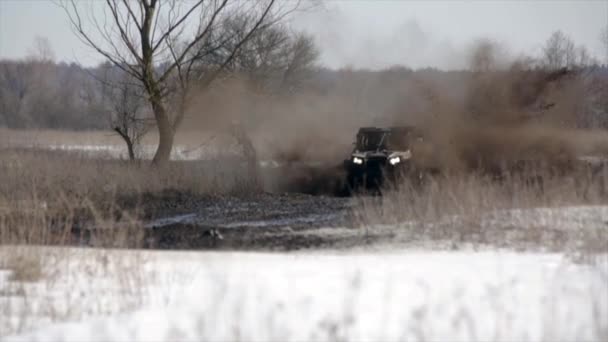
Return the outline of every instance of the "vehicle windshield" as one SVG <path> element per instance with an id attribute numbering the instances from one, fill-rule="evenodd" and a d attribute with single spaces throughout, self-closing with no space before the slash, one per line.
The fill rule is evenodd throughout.
<path id="1" fill-rule="evenodd" d="M 401 134 L 397 132 L 387 132 L 379 131 L 377 132 L 366 132 L 358 134 L 357 139 L 356 149 L 360 151 L 381 150 L 407 150 L 409 147 L 409 134 Z"/>
<path id="2" fill-rule="evenodd" d="M 364 151 L 374 150 L 385 149 L 387 132 L 382 132 L 371 132 L 359 133 L 357 137 L 357 142 L 356 146 L 357 150 Z"/>
<path id="3" fill-rule="evenodd" d="M 408 134 L 400 134 L 396 132 L 392 132 L 392 133 L 388 135 L 386 145 L 390 150 L 405 150 L 409 149 L 410 141 L 410 135 Z"/>

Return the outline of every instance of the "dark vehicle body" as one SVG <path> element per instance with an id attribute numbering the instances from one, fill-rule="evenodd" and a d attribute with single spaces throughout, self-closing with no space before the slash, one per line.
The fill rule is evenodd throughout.
<path id="1" fill-rule="evenodd" d="M 360 128 L 356 137 L 355 147 L 349 159 L 343 161 L 346 173 L 346 183 L 350 191 L 367 190 L 378 190 L 388 181 L 395 181 L 401 176 L 409 174 L 414 170 L 411 160 L 412 154 L 411 148 L 413 143 L 423 139 L 422 134 L 413 126 L 399 126 L 386 128 L 368 127 Z"/>

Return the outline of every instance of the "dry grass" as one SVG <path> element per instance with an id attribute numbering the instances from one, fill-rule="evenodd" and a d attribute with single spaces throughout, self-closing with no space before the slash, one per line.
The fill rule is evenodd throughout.
<path id="1" fill-rule="evenodd" d="M 530 174 L 523 176 L 509 175 L 500 181 L 491 176 L 476 174 L 449 174 L 433 177 L 428 177 L 422 185 L 415 184 L 405 181 L 396 187 L 384 192 L 382 197 L 360 197 L 359 202 L 366 210 L 362 211 L 360 218 L 363 222 L 383 221 L 387 223 L 396 223 L 413 220 L 420 221 L 436 221 L 442 218 L 457 215 L 472 217 L 494 210 L 503 209 L 545 207 L 568 205 L 605 203 L 608 189 L 601 186 L 608 175 L 600 175 L 595 179 L 591 179 L 589 174 L 582 178 L 556 176 L 540 177 Z"/>
<path id="2" fill-rule="evenodd" d="M 382 197 L 362 196 L 356 199 L 355 211 L 356 221 L 363 227 L 372 227 L 385 225 L 405 228 L 406 239 L 417 240 L 436 240 L 449 241 L 454 248 L 469 243 L 478 243 L 518 249 L 537 248 L 561 251 L 580 251 L 594 253 L 608 253 L 608 230 L 603 227 L 575 227 L 569 231 L 550 226 L 558 221 L 559 210 L 550 208 L 587 205 L 606 205 L 608 201 L 608 174 L 606 169 L 602 173 L 594 174 L 584 173 L 567 176 L 549 175 L 510 175 L 499 181 L 489 176 L 470 174 L 447 175 L 430 178 L 422 185 L 416 185 L 406 182 L 391 190 L 385 191 Z M 538 224 L 538 220 L 549 223 Z M 596 218 L 600 225 L 601 218 Z"/>
<path id="3" fill-rule="evenodd" d="M 186 165 L 171 165 L 163 169 L 152 169 L 148 166 L 118 161 L 90 159 L 69 153 L 17 150 L 2 150 L 0 154 L 0 316 L 0 335 L 16 333 L 30 329 L 43 323 L 77 320 L 93 315 L 101 315 L 132 310 L 139 307 L 144 299 L 147 279 L 142 268 L 146 261 L 139 252 L 127 258 L 108 258 L 109 248 L 137 248 L 143 245 L 143 207 L 146 196 L 172 191 L 188 192 L 196 194 L 225 190 L 202 182 L 203 178 Z M 106 248 L 93 250 L 97 257 L 80 258 L 81 251 L 62 247 L 82 243 Z M 119 299 L 103 297 L 105 288 L 118 288 Z M 55 245 L 61 248 L 46 248 L 45 245 Z"/>
<path id="4" fill-rule="evenodd" d="M 13 283 L 48 282 L 48 257 L 37 251 L 45 245 L 66 246 L 81 245 L 108 248 L 140 248 L 146 246 L 146 236 L 143 222 L 153 217 L 178 214 L 182 211 L 195 210 L 197 201 L 222 194 L 251 191 L 247 181 L 236 167 L 225 169 L 226 165 L 215 163 L 175 162 L 161 168 L 153 168 L 146 164 L 136 164 L 123 161 L 91 159 L 68 153 L 19 150 L 2 150 L 0 154 L 0 247 L 5 249 L 0 255 L 0 269 L 10 270 L 10 279 Z M 117 270 L 130 278 L 123 282 L 134 290 L 132 276 L 137 273 L 136 265 L 123 266 Z M 69 257 L 54 254 L 51 259 L 60 261 Z M 9 252 L 4 248 L 15 247 Z"/>
<path id="5" fill-rule="evenodd" d="M 81 320 L 87 317 L 119 313 L 140 308 L 146 298 L 149 283 L 155 280 L 153 272 L 146 271 L 145 266 L 148 261 L 146 255 L 140 251 L 126 251 L 120 257 L 116 257 L 116 251 L 107 249 L 80 249 L 22 245 L 20 246 L 0 246 L 0 318 L 0 337 L 33 329 L 43 323 L 73 321 Z M 2 274 L 8 270 L 8 277 L 3 279 Z"/>
<path id="6" fill-rule="evenodd" d="M 155 205 L 159 212 L 174 209 L 162 199 L 175 193 L 185 198 L 250 191 L 246 176 L 241 172 L 237 161 L 224 163 L 206 162 L 173 162 L 163 168 L 154 168 L 147 164 L 137 164 L 124 161 L 91 159 L 68 153 L 18 150 L 5 150 L 0 152 L 0 243 L 20 243 L 31 244 L 66 243 L 70 231 L 74 226 L 93 225 L 100 228 L 126 227 L 120 231 L 126 234 L 125 238 L 134 236 L 127 228 L 137 228 L 145 210 L 146 206 Z"/>
<path id="7" fill-rule="evenodd" d="M 0 185 L 0 198 L 6 199 L 19 196 L 23 197 L 34 196 L 42 200 L 57 200 L 62 193 L 71 198 L 83 199 L 87 198 L 97 204 L 107 202 L 121 195 L 146 192 L 159 192 L 167 189 L 188 191 L 196 193 L 229 192 L 239 180 L 239 174 L 231 171 L 230 165 L 219 165 L 214 162 L 173 162 L 162 168 L 155 168 L 144 162 L 139 164 L 116 160 L 93 159 L 66 152 L 60 152 L 17 150 L 0 151 L 0 166 L 2 185 Z"/>
<path id="8" fill-rule="evenodd" d="M 67 246 L 77 244 L 84 240 L 87 244 L 104 247 L 132 248 L 142 246 L 143 231 L 139 216 L 141 212 L 137 198 L 146 191 L 146 182 L 153 182 L 150 178 L 136 182 L 137 166 L 111 162 L 107 163 L 48 153 L 3 151 L 0 163 L 0 278 L 0 335 L 15 333 L 29 329 L 41 322 L 75 320 L 88 316 L 134 309 L 140 303 L 145 281 L 141 275 L 141 257 L 131 257 L 124 260 L 110 260 L 105 256 L 107 249 L 98 249 L 99 258 L 82 260 L 67 248 L 45 248 L 44 245 Z M 120 307 L 106 307 L 101 300 L 90 307 L 78 300 L 78 296 L 93 296 L 97 291 L 95 285 L 100 282 L 112 288 L 118 287 L 125 300 L 119 300 Z M 160 191 L 176 184 L 168 182 L 149 189 Z M 83 281 L 72 275 L 83 274 L 91 278 Z M 132 202 L 121 199 L 131 194 Z M 78 287 L 78 292 L 65 291 Z M 79 228 L 82 236 L 75 235 Z"/>
<path id="9" fill-rule="evenodd" d="M 21 249 L 17 249 L 10 253 L 3 254 L 0 263 L 0 269 L 10 270 L 9 281 L 20 282 L 34 282 L 44 278 L 44 267 L 42 258 L 39 253 L 25 252 Z"/>

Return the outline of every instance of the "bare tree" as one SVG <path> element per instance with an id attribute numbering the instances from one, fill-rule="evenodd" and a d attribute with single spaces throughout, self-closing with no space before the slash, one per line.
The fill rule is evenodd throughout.
<path id="1" fill-rule="evenodd" d="M 48 38 L 40 36 L 35 36 L 33 45 L 28 51 L 29 55 L 28 59 L 37 61 L 43 63 L 49 63 L 55 61 L 55 55 L 51 45 Z"/>
<path id="2" fill-rule="evenodd" d="M 32 125 L 45 124 L 55 120 L 50 120 L 57 112 L 57 104 L 64 99 L 56 95 L 63 89 L 57 86 L 57 70 L 53 61 L 54 55 L 50 44 L 46 38 L 36 37 L 26 59 L 17 61 L 4 61 L 0 66 L 0 81 L 7 86 L 0 91 L 0 112 L 4 117 L 5 123 L 13 127 L 28 127 Z M 67 88 L 68 84 L 64 84 L 62 88 Z"/>
<path id="3" fill-rule="evenodd" d="M 264 93 L 269 94 L 292 92 L 298 89 L 302 84 L 312 73 L 318 58 L 318 51 L 311 37 L 303 33 L 290 31 L 288 27 L 281 25 L 276 25 L 258 31 L 243 45 L 230 64 L 226 68 L 233 73 L 243 75 L 258 90 Z M 242 16 L 228 19 L 223 26 L 225 36 L 235 37 L 228 45 L 234 45 L 242 39 L 243 26 L 246 26 L 247 18 Z"/>
<path id="4" fill-rule="evenodd" d="M 588 75 L 588 81 L 587 93 L 585 97 L 588 107 L 587 109 L 588 115 L 585 116 L 587 126 L 597 128 L 608 129 L 608 95 L 608 80 L 599 72 Z M 604 49 L 605 54 L 604 59 L 605 67 L 608 67 L 608 24 L 602 31 L 600 35 L 600 41 Z"/>
<path id="5" fill-rule="evenodd" d="M 576 52 L 576 59 L 575 63 L 579 66 L 588 66 L 592 65 L 596 63 L 595 59 L 590 55 L 588 49 L 584 46 L 580 45 L 582 46 L 577 47 Z"/>
<path id="6" fill-rule="evenodd" d="M 241 150 L 248 166 L 250 185 L 254 188 L 260 188 L 260 177 L 258 173 L 258 166 L 257 153 L 249 134 L 248 129 L 255 120 L 255 113 L 261 112 L 255 108 L 270 97 L 286 95 L 297 90 L 313 72 L 318 55 L 317 50 L 311 37 L 298 32 L 291 31 L 286 25 L 277 24 L 258 30 L 243 45 L 226 66 L 221 78 L 227 82 L 219 82 L 215 91 L 224 92 L 234 86 L 234 78 L 237 78 L 237 83 L 241 85 L 245 84 L 248 91 L 252 91 L 251 95 L 264 100 L 260 101 L 250 101 L 250 115 L 233 120 L 226 131 L 235 139 L 236 144 Z M 222 22 L 215 34 L 221 37 L 227 37 L 225 47 L 208 56 L 205 65 L 213 65 L 225 59 L 225 55 L 230 54 L 234 46 L 243 40 L 243 35 L 247 32 L 244 28 L 251 19 L 246 14 L 227 18 Z"/>
<path id="7" fill-rule="evenodd" d="M 499 63 L 500 56 L 506 53 L 505 49 L 496 42 L 489 39 L 478 39 L 473 46 L 469 61 L 471 70 L 475 72 L 487 72 L 496 69 Z"/>
<path id="8" fill-rule="evenodd" d="M 561 31 L 555 31 L 546 42 L 543 49 L 542 64 L 549 69 L 554 70 L 565 68 L 575 68 L 589 65 L 595 63 L 584 46 L 579 46 L 577 47 L 573 41 Z"/>
<path id="9" fill-rule="evenodd" d="M 191 82 L 195 80 L 209 85 L 231 62 L 242 46 L 258 31 L 275 24 L 298 7 L 299 2 L 279 2 L 275 0 L 254 0 L 250 1 L 218 0 L 188 2 L 173 0 L 106 0 L 102 21 L 98 20 L 101 16 L 92 9 L 86 18 L 81 4 L 74 0 L 60 2 L 67 14 L 75 32 L 81 40 L 139 82 L 144 90 L 153 112 L 159 135 L 159 145 L 152 161 L 157 164 L 162 163 L 169 159 L 173 144 L 175 132 L 184 116 L 190 96 Z M 233 37 L 215 34 L 222 19 L 245 13 L 249 19 L 237 44 L 226 45 Z M 200 63 L 211 55 L 219 57 L 213 64 Z M 228 50 L 226 54 L 216 54 L 221 50 Z M 172 107 L 171 103 L 177 103 L 178 107 Z"/>
<path id="10" fill-rule="evenodd" d="M 140 146 L 141 140 L 144 136 L 153 127 L 151 114 L 148 109 L 148 104 L 145 98 L 144 90 L 141 87 L 130 75 L 115 67 L 110 63 L 106 63 L 100 66 L 101 77 L 97 77 L 102 87 L 102 93 L 110 127 L 115 132 L 123 139 L 127 147 L 129 158 L 131 161 L 137 159 L 137 151 Z"/>
<path id="11" fill-rule="evenodd" d="M 565 63 L 565 59 L 564 52 L 566 42 L 569 39 L 560 31 L 555 31 L 550 37 L 545 44 L 545 46 L 543 49 L 543 57 L 544 63 L 548 68 L 553 69 L 557 69 L 563 67 Z"/>
<path id="12" fill-rule="evenodd" d="M 3 61 L 0 64 L 0 82 L 3 86 L 0 90 L 0 112 L 2 115 L 2 123 L 12 127 L 23 127 L 27 125 L 31 119 L 26 110 L 26 104 L 31 95 L 34 87 L 31 78 L 33 66 L 31 63 L 20 61 L 15 62 Z"/>
<path id="13" fill-rule="evenodd" d="M 230 63 L 226 65 L 223 76 L 227 78 L 238 78 L 239 83 L 244 80 L 248 91 L 253 91 L 253 95 L 266 99 L 269 97 L 280 96 L 295 92 L 312 73 L 318 56 L 317 50 L 311 37 L 298 32 L 294 32 L 284 25 L 278 24 L 257 31 L 243 44 Z M 260 188 L 260 177 L 258 173 L 258 163 L 256 150 L 247 129 L 251 125 L 234 119 L 226 132 L 233 136 L 247 161 L 250 183 L 253 188 Z M 213 55 L 208 56 L 207 65 L 217 64 L 217 60 L 225 60 L 225 55 L 230 54 L 234 46 L 243 40 L 243 35 L 247 32 L 244 28 L 251 19 L 246 15 L 233 16 L 223 21 L 216 34 L 222 37 L 229 37 L 224 48 L 219 50 Z M 255 119 L 257 101 L 252 101 L 250 108 L 252 115 L 245 117 L 252 123 Z M 223 84 L 229 88 L 235 84 L 229 80 Z"/>
<path id="14" fill-rule="evenodd" d="M 286 62 L 281 84 L 282 89 L 292 92 L 300 88 L 305 81 L 310 77 L 314 68 L 320 52 L 317 49 L 311 36 L 310 36 L 301 33 L 296 35 L 284 51 Z"/>

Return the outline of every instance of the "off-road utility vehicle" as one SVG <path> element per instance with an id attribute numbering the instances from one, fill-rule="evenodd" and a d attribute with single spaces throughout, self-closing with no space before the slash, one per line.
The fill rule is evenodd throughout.
<path id="1" fill-rule="evenodd" d="M 386 128 L 368 127 L 360 128 L 356 137 L 355 147 L 349 159 L 344 160 L 344 165 L 346 173 L 346 184 L 351 191 L 366 190 L 379 190 L 387 180 L 394 181 L 399 177 L 410 174 L 413 170 L 412 159 L 412 144 L 423 139 L 421 132 L 413 126 L 400 126 Z"/>

